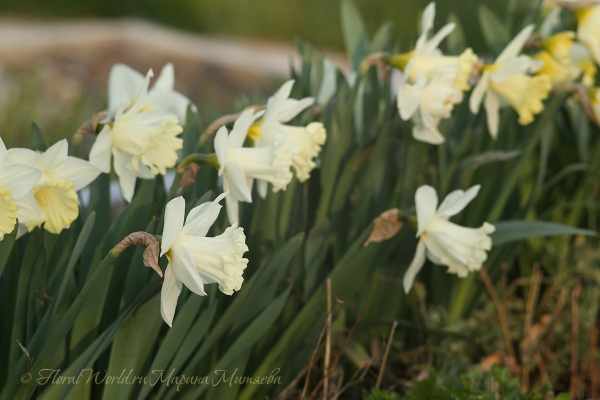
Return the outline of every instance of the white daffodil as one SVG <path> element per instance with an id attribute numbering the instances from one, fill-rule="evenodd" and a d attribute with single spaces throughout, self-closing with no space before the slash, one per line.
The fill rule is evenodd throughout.
<path id="1" fill-rule="evenodd" d="M 446 119 L 450 117 L 455 104 L 462 102 L 462 92 L 453 85 L 456 74 L 456 68 L 441 68 L 429 83 L 423 74 L 419 73 L 415 83 L 405 83 L 400 87 L 397 98 L 397 104 L 402 120 L 413 119 L 414 125 L 412 132 L 414 139 L 433 144 L 443 143 L 445 139 L 438 130 L 438 124 L 442 118 Z"/>
<path id="2" fill-rule="evenodd" d="M 543 62 L 543 67 L 536 72 L 539 74 L 544 74 L 549 76 L 553 86 L 563 86 L 576 80 L 582 74 L 582 69 L 573 60 L 571 56 L 572 52 L 572 48 L 575 44 L 573 40 L 575 36 L 574 32 L 564 31 L 545 38 L 541 41 L 542 51 L 533 56 L 534 59 Z"/>
<path id="3" fill-rule="evenodd" d="M 594 86 L 595 81 L 595 77 L 597 73 L 597 67 L 594 61 L 591 57 L 589 53 L 583 44 L 576 42 L 571 46 L 570 51 L 569 57 L 572 63 L 578 67 L 582 72 L 581 83 L 585 86 Z"/>
<path id="4" fill-rule="evenodd" d="M 468 228 L 457 225 L 448 221 L 450 217 L 462 211 L 466 206 L 478 193 L 480 186 L 476 185 L 466 191 L 458 190 L 450 192 L 438 208 L 438 198 L 434 188 L 424 185 L 417 189 L 415 199 L 418 224 L 418 231 L 416 236 L 420 237 L 414 257 L 403 278 L 403 287 L 407 294 L 412 286 L 416 275 L 424 265 L 426 257 L 435 264 L 448 266 L 447 272 L 456 274 L 460 277 L 466 277 L 469 272 L 479 270 L 487 257 L 487 251 L 491 249 L 492 243 L 489 235 L 495 231 L 494 226 L 485 222 L 481 228 Z"/>
<path id="5" fill-rule="evenodd" d="M 580 8 L 575 10 L 575 14 L 578 22 L 578 27 L 577 34 L 578 40 L 582 42 L 597 63 L 600 64 L 600 5 L 588 8 Z"/>
<path id="6" fill-rule="evenodd" d="M 224 233 L 215 237 L 205 237 L 208 231 L 218 216 L 221 206 L 217 203 L 228 193 L 224 192 L 212 202 L 206 202 L 192 209 L 185 220 L 184 225 L 185 205 L 184 197 L 178 197 L 170 201 L 166 206 L 164 227 L 160 255 L 166 255 L 168 259 L 168 265 L 165 271 L 161 295 L 161 314 L 166 323 L 171 327 L 180 291 L 183 283 L 191 292 L 202 296 L 206 295 L 204 288 L 204 284 L 218 283 L 220 291 L 229 296 L 240 289 L 243 282 L 243 272 L 247 266 L 248 260 L 242 256 L 248 249 L 245 243 L 243 228 L 239 228 L 236 224 L 226 229 Z"/>
<path id="7" fill-rule="evenodd" d="M 157 110 L 174 114 L 178 117 L 179 125 L 184 125 L 186 121 L 186 116 L 187 108 L 190 103 L 189 99 L 185 96 L 178 92 L 174 91 L 174 86 L 175 80 L 173 63 L 168 63 L 162 69 L 152 88 L 148 90 L 147 95 L 142 106 L 143 110 Z M 138 99 L 139 94 L 147 84 L 143 75 L 125 64 L 114 64 L 109 75 L 108 92 L 108 113 L 114 115 L 120 107 L 131 107 Z"/>
<path id="8" fill-rule="evenodd" d="M 117 110 L 113 121 L 106 124 L 98 135 L 90 153 L 90 161 L 103 172 L 110 173 L 111 156 L 114 156 L 114 167 L 119 179 L 121 190 L 126 201 L 131 202 L 134 193 L 136 178 L 147 179 L 153 179 L 156 174 L 166 174 L 166 169 L 174 167 L 178 158 L 177 151 L 183 147 L 183 140 L 177 137 L 183 130 L 179 124 L 177 115 L 157 108 L 147 108 L 148 90 L 149 81 L 152 76 L 151 69 L 147 75 L 136 100 L 127 107 L 122 105 Z"/>
<path id="9" fill-rule="evenodd" d="M 223 190 L 230 192 L 226 199 L 227 211 L 230 223 L 238 223 L 238 201 L 252 202 L 251 191 L 254 179 L 261 180 L 272 184 L 274 192 L 284 189 L 293 177 L 290 168 L 293 163 L 292 159 L 296 152 L 286 139 L 286 135 L 282 133 L 275 135 L 273 142 L 270 146 L 247 148 L 242 147 L 248 133 L 248 129 L 255 119 L 261 115 L 248 108 L 237 120 L 229 136 L 226 127 L 221 127 L 215 136 L 214 145 L 220 167 L 218 175 L 223 177 Z"/>
<path id="10" fill-rule="evenodd" d="M 57 234 L 70 225 L 79 216 L 79 201 L 76 192 L 90 184 L 102 172 L 87 161 L 74 157 L 68 156 L 68 143 L 64 138 L 49 148 L 42 154 L 29 149 L 20 148 L 10 149 L 8 153 L 8 159 L 11 163 L 28 165 L 39 169 L 42 173 L 41 177 L 31 190 L 40 212 L 40 219 L 32 221 L 21 221 L 29 231 L 42 224 L 47 231 Z"/>
<path id="11" fill-rule="evenodd" d="M 42 176 L 42 172 L 38 169 L 27 165 L 13 164 L 8 160 L 9 154 L 2 139 L 0 137 L 0 241 L 4 240 L 4 235 L 13 232 L 17 221 L 22 222 L 28 222 L 40 219 L 40 212 L 34 199 L 31 190 L 38 182 Z"/>
<path id="12" fill-rule="evenodd" d="M 442 40 L 446 38 L 455 28 L 455 23 L 449 23 L 443 26 L 434 36 L 429 39 L 429 33 L 433 27 L 435 16 L 435 2 L 430 2 L 423 12 L 421 23 L 421 34 L 416 42 L 415 49 L 410 52 L 390 57 L 390 63 L 405 72 L 409 79 L 414 80 L 418 79 L 418 74 L 422 73 L 427 79 L 431 79 L 440 69 L 448 67 L 455 67 L 457 72 L 455 76 L 453 84 L 456 88 L 464 91 L 470 89 L 469 80 L 474 66 L 477 62 L 478 58 L 473 52 L 471 48 L 467 48 L 460 56 L 444 56 L 438 47 Z"/>
<path id="13" fill-rule="evenodd" d="M 498 57 L 493 64 L 483 66 L 484 71 L 470 97 L 470 108 L 473 113 L 477 113 L 485 96 L 485 107 L 487 115 L 487 123 L 491 136 L 495 139 L 498 133 L 499 123 L 499 109 L 506 104 L 510 105 L 519 115 L 518 122 L 522 125 L 526 125 L 534 121 L 534 115 L 538 114 L 543 110 L 544 106 L 542 101 L 547 98 L 552 86 L 550 77 L 542 73 L 532 77 L 527 72 L 535 72 L 544 65 L 525 55 L 518 56 L 523 46 L 532 34 L 534 26 L 530 25 L 525 28 L 512 40 Z"/>
<path id="14" fill-rule="evenodd" d="M 310 178 L 310 173 L 317 165 L 312 160 L 318 156 L 326 139 L 326 131 L 321 122 L 313 122 L 305 127 L 283 125 L 315 102 L 313 98 L 308 97 L 300 100 L 288 98 L 295 80 L 290 80 L 283 84 L 279 90 L 268 100 L 266 110 L 262 118 L 251 125 L 248 132 L 248 137 L 253 140 L 255 147 L 273 146 L 282 133 L 288 141 L 298 150 L 292 159 L 297 178 L 302 182 Z M 267 181 L 261 180 L 257 182 L 259 193 L 262 197 L 266 197 Z"/>

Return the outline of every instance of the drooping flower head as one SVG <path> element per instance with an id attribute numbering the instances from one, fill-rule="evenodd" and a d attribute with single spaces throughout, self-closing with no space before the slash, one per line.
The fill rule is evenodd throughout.
<path id="1" fill-rule="evenodd" d="M 415 195 L 415 200 L 418 223 L 418 230 L 416 236 L 420 238 L 415 255 L 403 278 L 403 287 L 407 294 L 413 284 L 415 277 L 425 263 L 426 257 L 435 264 L 448 266 L 447 272 L 456 274 L 460 277 L 466 277 L 469 272 L 479 270 L 487 257 L 487 251 L 491 250 L 492 242 L 489 235 L 495 231 L 494 225 L 486 223 L 480 228 L 468 228 L 460 226 L 448 221 L 450 217 L 457 214 L 464 209 L 467 205 L 478 193 L 480 186 L 476 185 L 466 191 L 458 190 L 450 192 L 438 208 L 438 198 L 434 188 L 425 185 L 418 188 Z"/>
<path id="2" fill-rule="evenodd" d="M 484 65 L 483 73 L 474 89 L 470 98 L 470 108 L 473 113 L 478 113 L 481 102 L 484 101 L 487 117 L 488 128 L 493 139 L 497 137 L 499 125 L 499 109 L 505 103 L 511 106 L 519 115 L 519 122 L 522 126 L 533 122 L 535 116 L 543 110 L 544 106 L 542 101 L 547 98 L 552 86 L 550 77 L 542 73 L 532 77 L 528 73 L 537 71 L 543 64 L 533 60 L 528 56 L 519 54 L 522 48 L 533 32 L 534 25 L 530 25 L 525 28 L 512 40 L 498 57 L 493 64 Z"/>
<path id="3" fill-rule="evenodd" d="M 238 223 L 238 201 L 252 202 L 251 191 L 254 179 L 272 183 L 274 192 L 284 190 L 293 177 L 290 168 L 293 162 L 293 156 L 298 152 L 289 144 L 284 133 L 276 134 L 271 145 L 251 148 L 242 147 L 251 125 L 262 113 L 256 113 L 249 109 L 244 111 L 234 124 L 232 131 L 228 134 L 226 127 L 221 127 L 215 136 L 214 145 L 220 167 L 218 175 L 223 177 L 223 189 L 229 193 L 226 199 L 227 211 L 230 223 Z"/>
<path id="4" fill-rule="evenodd" d="M 38 169 L 31 166 L 11 163 L 9 159 L 9 154 L 2 139 L 0 137 L 0 241 L 4 240 L 4 235 L 13 232 L 18 219 L 22 223 L 41 219 L 39 210 L 31 192 L 31 190 L 38 182 L 42 176 L 42 172 Z"/>
<path id="5" fill-rule="evenodd" d="M 221 206 L 217 203 L 228 194 L 224 192 L 213 201 L 204 203 L 192 209 L 185 220 L 185 201 L 183 197 L 178 197 L 170 201 L 166 206 L 164 227 L 160 255 L 167 255 L 168 265 L 165 271 L 161 297 L 161 314 L 166 323 L 171 327 L 178 299 L 183 284 L 195 294 L 205 296 L 204 284 L 217 283 L 221 292 L 230 295 L 239 290 L 243 282 L 243 273 L 249 261 L 242 256 L 247 250 L 243 229 L 236 224 L 226 229 L 224 233 L 215 237 L 205 237 L 208 231 L 218 216 Z"/>
<path id="6" fill-rule="evenodd" d="M 292 159 L 293 165 L 297 177 L 302 183 L 310 177 L 310 173 L 316 166 L 313 159 L 317 157 L 326 139 L 326 131 L 321 122 L 313 122 L 305 127 L 297 127 L 284 124 L 314 103 L 314 98 L 310 97 L 299 100 L 289 98 L 295 80 L 288 80 L 280 88 L 268 101 L 266 110 L 262 118 L 251 125 L 248 132 L 248 136 L 254 143 L 255 147 L 272 146 L 281 134 L 298 150 Z M 258 181 L 260 196 L 266 197 L 267 181 Z"/>
<path id="7" fill-rule="evenodd" d="M 90 161 L 106 174 L 110 172 L 111 155 L 114 159 L 114 167 L 119 179 L 120 186 L 125 200 L 130 202 L 134 193 L 136 178 L 147 179 L 153 179 L 156 174 L 166 174 L 166 169 L 174 167 L 178 158 L 177 151 L 183 147 L 183 140 L 177 137 L 182 131 L 177 115 L 159 108 L 150 106 L 148 100 L 149 95 L 148 90 L 150 79 L 153 75 L 150 69 L 135 101 L 131 104 L 118 106 L 113 121 L 107 122 L 99 134 L 90 152 Z"/>
<path id="8" fill-rule="evenodd" d="M 428 83 L 426 77 L 420 72 L 415 83 L 405 82 L 398 91 L 397 104 L 402 120 L 413 119 L 414 124 L 412 132 L 414 139 L 433 144 L 439 144 L 445 141 L 438 129 L 440 120 L 450 118 L 454 105 L 462 101 L 462 92 L 454 86 L 456 70 L 451 67 L 440 69 Z"/>
<path id="9" fill-rule="evenodd" d="M 29 232 L 36 227 L 44 224 L 44 229 L 52 233 L 57 234 L 70 225 L 79 216 L 79 201 L 76 192 L 90 184 L 102 172 L 87 161 L 74 157 L 68 156 L 68 142 L 64 139 L 49 147 L 44 153 L 39 153 L 29 149 L 20 148 L 10 149 L 8 153 L 8 159 L 11 163 L 28 165 L 37 168 L 42 172 L 40 179 L 31 190 L 40 213 L 40 218 L 32 221 L 26 221 L 20 220 L 26 227 Z"/>
<path id="10" fill-rule="evenodd" d="M 410 52 L 390 57 L 390 63 L 404 72 L 408 79 L 413 80 L 417 79 L 419 73 L 423 74 L 429 80 L 442 68 L 452 67 L 456 68 L 456 74 L 452 85 L 456 88 L 463 91 L 470 89 L 469 78 L 478 59 L 471 48 L 467 48 L 460 56 L 444 56 L 439 48 L 440 43 L 455 29 L 455 23 L 449 23 L 443 26 L 436 34 L 429 38 L 429 33 L 433 28 L 435 16 L 435 2 L 430 2 L 423 12 L 421 23 L 421 34 L 418 39 L 414 49 Z"/>

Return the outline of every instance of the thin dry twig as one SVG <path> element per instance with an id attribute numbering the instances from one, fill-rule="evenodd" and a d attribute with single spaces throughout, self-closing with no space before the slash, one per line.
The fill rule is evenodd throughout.
<path id="1" fill-rule="evenodd" d="M 200 142 L 203 143 L 211 136 L 221 127 L 228 124 L 235 122 L 239 117 L 243 111 L 238 113 L 225 115 L 220 117 L 211 123 L 202 134 L 200 137 Z M 267 107 L 264 105 L 253 105 L 246 108 L 246 109 L 251 108 L 256 112 L 264 109 Z"/>
<path id="2" fill-rule="evenodd" d="M 356 321 L 348 333 L 340 349 L 337 353 L 330 368 L 330 374 L 336 368 L 338 363 L 341 356 L 344 352 L 351 337 L 353 333 L 358 325 L 362 320 L 365 314 L 370 306 L 369 302 L 362 313 L 358 316 Z M 317 384 L 311 393 L 308 398 L 313 399 L 317 392 L 324 383 L 324 378 L 322 378 Z"/>
<path id="3" fill-rule="evenodd" d="M 332 312 L 331 289 L 331 279 L 328 278 L 326 282 L 327 290 L 327 311 L 328 315 L 326 325 L 326 344 L 325 351 L 323 385 L 323 399 L 326 400 L 327 398 L 329 386 L 329 371 L 331 352 L 331 335 L 332 317 L 331 312 Z"/>
<path id="4" fill-rule="evenodd" d="M 499 314 L 502 329 L 506 347 L 509 355 L 510 360 L 514 367 L 518 369 L 518 362 L 516 356 L 515 350 L 512 342 L 510 338 L 510 331 L 506 311 L 495 290 L 487 272 L 484 267 L 479 270 L 479 273 L 492 299 Z"/>
<path id="5" fill-rule="evenodd" d="M 27 376 L 31 377 L 31 370 L 33 362 L 33 357 L 30 356 L 30 354 L 26 348 L 17 340 L 16 340 L 21 350 L 28 360 Z M 26 399 L 29 385 L 29 380 L 27 380 L 26 385 L 25 391 L 24 392 L 23 399 Z"/>
<path id="6" fill-rule="evenodd" d="M 597 362 L 598 340 L 599 333 L 598 324 L 598 320 L 596 316 L 592 327 L 590 351 L 590 395 L 592 399 L 598 398 L 598 381 L 599 373 L 597 370 Z"/>
<path id="7" fill-rule="evenodd" d="M 531 349 L 525 345 L 530 335 L 535 311 L 542 279 L 542 274 L 539 263 L 535 262 L 533 268 L 533 272 L 531 278 L 531 284 L 528 296 L 526 308 L 526 313 L 524 321 L 524 325 L 522 347 L 522 356 L 523 358 L 521 388 L 523 392 L 529 391 L 529 362 Z"/>
<path id="8" fill-rule="evenodd" d="M 307 367 L 307 374 L 305 379 L 305 383 L 303 389 L 301 393 L 301 398 L 304 398 L 308 389 L 310 375 L 310 371 L 312 368 L 319 347 L 322 340 L 324 336 L 327 325 L 325 321 L 322 329 L 320 334 L 316 345 L 311 356 L 311 358 Z M 329 318 L 329 315 L 326 317 Z"/>
<path id="9" fill-rule="evenodd" d="M 578 391 L 578 348 L 579 326 L 579 313 L 578 300 L 582 291 L 581 285 L 577 285 L 571 293 L 571 360 L 570 369 L 571 373 L 570 384 L 570 400 L 574 400 Z"/>
<path id="10" fill-rule="evenodd" d="M 398 323 L 397 321 L 394 321 L 388 340 L 384 354 L 379 372 L 376 383 L 375 388 L 379 389 L 381 382 L 384 373 L 387 360 L 391 347 L 391 346 Z"/>
<path id="11" fill-rule="evenodd" d="M 279 400 L 283 400 L 287 398 L 289 394 L 295 387 L 303 375 L 309 371 L 309 366 L 305 366 L 295 378 L 280 392 L 276 399 Z"/>

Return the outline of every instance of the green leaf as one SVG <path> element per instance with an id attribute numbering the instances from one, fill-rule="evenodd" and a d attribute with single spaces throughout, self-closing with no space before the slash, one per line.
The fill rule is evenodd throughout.
<path id="1" fill-rule="evenodd" d="M 341 4 L 341 16 L 342 28 L 346 49 L 353 67 L 355 71 L 359 70 L 362 61 L 370 52 L 368 40 L 368 35 L 362 18 L 357 8 L 348 0 L 343 0 Z"/>
<path id="2" fill-rule="evenodd" d="M 450 13 L 448 16 L 448 23 L 454 23 L 456 27 L 448 36 L 446 41 L 448 49 L 449 54 L 457 55 L 463 52 L 467 47 L 467 43 L 465 34 L 460 20 L 455 13 Z"/>
<path id="3" fill-rule="evenodd" d="M 31 139 L 32 145 L 30 149 L 40 151 L 46 151 L 49 146 L 41 130 L 37 124 L 34 121 L 31 126 Z"/>
<path id="4" fill-rule="evenodd" d="M 527 221 L 515 220 L 513 221 L 501 221 L 494 224 L 496 230 L 491 236 L 493 245 L 495 246 L 527 238 L 544 236 L 565 235 L 578 235 L 597 236 L 597 233 L 593 231 L 551 222 L 541 221 Z"/>
<path id="5" fill-rule="evenodd" d="M 511 38 L 509 30 L 506 26 L 487 5 L 481 4 L 479 7 L 479 20 L 483 35 L 484 38 L 489 47 L 497 54 L 499 54 L 509 42 Z"/>
<path id="6" fill-rule="evenodd" d="M 219 360 L 213 369 L 213 371 L 225 370 L 236 360 L 245 355 L 260 338 L 268 331 L 282 311 L 292 287 L 289 287 L 278 297 L 240 334 L 235 342 L 229 347 L 225 353 Z M 208 385 L 200 385 L 192 395 L 191 398 L 199 398 L 202 393 L 207 389 Z M 216 373 L 213 373 L 209 379 L 218 379 Z"/>
<path id="7" fill-rule="evenodd" d="M 11 253 L 13 247 L 15 243 L 17 231 L 18 231 L 18 222 L 11 233 L 5 235 L 2 241 L 0 241 L 0 276 L 1 276 Z"/>

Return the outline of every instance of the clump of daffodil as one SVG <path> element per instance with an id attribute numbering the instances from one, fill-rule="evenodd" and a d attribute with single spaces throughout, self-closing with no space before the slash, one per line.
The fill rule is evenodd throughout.
<path id="1" fill-rule="evenodd" d="M 17 220 L 21 222 L 28 222 L 41 219 L 40 212 L 35 201 L 31 190 L 39 181 L 42 176 L 42 172 L 38 169 L 29 165 L 13 164 L 9 159 L 9 154 L 2 139 L 0 137 L 0 241 L 4 240 L 4 235 L 12 232 L 17 224 Z"/>
<path id="2" fill-rule="evenodd" d="M 471 48 L 467 48 L 460 56 L 444 56 L 438 47 L 442 40 L 446 37 L 455 29 L 455 23 L 449 23 L 445 25 L 432 37 L 428 38 L 430 30 L 432 29 L 435 17 L 435 2 L 431 2 L 423 12 L 421 23 L 421 34 L 416 43 L 414 50 L 407 53 L 392 55 L 389 59 L 389 63 L 395 67 L 403 71 L 410 80 L 416 80 L 419 73 L 423 74 L 429 81 L 441 68 L 445 68 L 451 66 L 456 68 L 457 72 L 453 83 L 454 87 L 460 90 L 465 91 L 470 89 L 469 80 L 478 58 L 473 52 Z"/>
<path id="3" fill-rule="evenodd" d="M 221 292 L 229 296 L 242 288 L 243 274 L 249 260 L 242 256 L 248 250 L 243 229 L 234 224 L 217 237 L 205 237 L 219 214 L 221 207 L 218 203 L 228 194 L 224 192 L 212 202 L 204 203 L 192 209 L 185 219 L 185 201 L 183 197 L 178 197 L 170 201 L 166 206 L 164 227 L 160 255 L 166 255 L 169 262 L 165 271 L 161 295 L 161 314 L 165 322 L 171 327 L 179 295 L 184 285 L 195 294 L 205 297 L 204 284 L 217 283 Z"/>
<path id="4" fill-rule="evenodd" d="M 443 202 L 438 206 L 438 198 L 435 189 L 430 186 L 425 185 L 418 188 L 415 195 L 415 201 L 418 224 L 416 237 L 420 238 L 414 257 L 403 278 L 403 288 L 407 294 L 414 283 L 415 277 L 425 263 L 426 257 L 435 264 L 448 266 L 448 272 L 465 278 L 470 272 L 479 270 L 487 258 L 487 252 L 492 248 L 492 241 L 489 235 L 495 231 L 495 226 L 485 222 L 480 228 L 466 228 L 453 223 L 447 220 L 461 211 L 477 196 L 480 186 L 476 185 L 466 191 L 456 190 L 447 195 Z"/>
<path id="5" fill-rule="evenodd" d="M 495 139 L 498 133 L 499 123 L 499 109 L 505 104 L 510 105 L 519 115 L 519 124 L 524 125 L 530 124 L 534 120 L 534 116 L 540 113 L 544 109 L 543 100 L 547 98 L 552 86 L 550 77 L 544 73 L 532 76 L 528 73 L 536 72 L 542 65 L 528 56 L 519 54 L 522 48 L 533 32 L 534 25 L 529 25 L 522 30 L 507 46 L 492 64 L 487 64 L 482 67 L 482 74 L 470 97 L 470 110 L 476 114 L 479 110 L 481 104 L 483 100 L 487 115 L 487 123 L 490 134 Z"/>
<path id="6" fill-rule="evenodd" d="M 218 174 L 223 177 L 223 190 L 230 192 L 226 199 L 227 211 L 230 223 L 238 223 L 238 201 L 252 202 L 251 192 L 254 180 L 264 181 L 272 184 L 274 192 L 284 190 L 293 177 L 290 169 L 293 164 L 293 156 L 298 152 L 287 140 L 285 133 L 281 132 L 276 134 L 271 145 L 256 147 L 242 147 L 252 123 L 262 115 L 262 111 L 257 113 L 250 109 L 246 109 L 235 122 L 232 130 L 229 135 L 226 127 L 221 127 L 216 134 L 214 141 L 215 152 L 218 160 L 219 170 Z"/>
<path id="7" fill-rule="evenodd" d="M 285 137 L 297 151 L 292 158 L 292 165 L 300 182 L 304 182 L 310 178 L 310 173 L 316 166 L 314 160 L 319 154 L 326 139 L 326 130 L 321 122 L 313 122 L 305 126 L 292 126 L 284 124 L 314 103 L 314 98 L 310 97 L 299 100 L 289 98 L 295 80 L 289 80 L 283 84 L 279 90 L 268 100 L 264 115 L 250 126 L 248 136 L 253 142 L 255 147 L 272 146 L 282 133 Z M 266 195 L 268 182 L 264 180 L 257 180 L 258 193 L 264 198 Z"/>
<path id="8" fill-rule="evenodd" d="M 423 74 L 419 73 L 414 83 L 406 82 L 400 86 L 397 97 L 397 104 L 401 118 L 405 120 L 412 119 L 414 123 L 412 134 L 415 139 L 432 144 L 442 144 L 445 140 L 444 136 L 439 132 L 438 127 L 440 120 L 450 118 L 454 105 L 462 101 L 462 92 L 453 85 L 456 75 L 456 67 L 447 67 L 439 70 L 429 82 Z"/>
<path id="9" fill-rule="evenodd" d="M 101 171 L 87 161 L 74 157 L 68 156 L 68 143 L 64 138 L 42 153 L 22 148 L 9 149 L 8 154 L 8 159 L 11 163 L 27 165 L 34 167 L 41 171 L 41 176 L 38 182 L 30 189 L 39 210 L 40 218 L 32 221 L 19 221 L 30 231 L 44 223 L 44 229 L 53 234 L 57 234 L 70 225 L 79 216 L 79 201 L 76 192 L 90 184 L 99 175 Z"/>
<path id="10" fill-rule="evenodd" d="M 114 117 L 110 116 L 99 134 L 90 152 L 90 161 L 103 172 L 109 173 L 111 168 L 111 158 L 114 158 L 114 169 L 119 178 L 120 187 L 126 201 L 131 202 L 133 195 L 137 178 L 146 179 L 152 179 L 158 174 L 165 175 L 167 168 L 174 167 L 178 159 L 177 151 L 183 147 L 183 140 L 178 137 L 183 129 L 180 124 L 178 115 L 168 111 L 166 106 L 162 107 L 153 106 L 149 99 L 153 96 L 148 91 L 150 79 L 154 75 L 150 69 L 136 97 L 132 103 L 128 104 L 119 103 L 115 100 L 111 106 L 117 106 Z"/>

